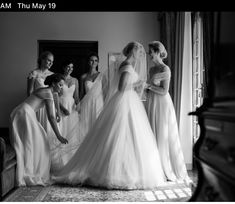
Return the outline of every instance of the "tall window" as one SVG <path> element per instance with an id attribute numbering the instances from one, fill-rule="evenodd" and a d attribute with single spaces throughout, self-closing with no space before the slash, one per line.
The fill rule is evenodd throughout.
<path id="1" fill-rule="evenodd" d="M 201 106 L 203 101 L 203 77 L 204 73 L 203 53 L 203 30 L 202 19 L 200 16 L 199 12 L 196 12 L 193 24 L 193 81 L 193 86 L 192 84 L 193 92 L 193 101 L 192 99 L 193 105 L 193 110 L 196 110 L 196 108 Z M 200 128 L 198 124 L 197 116 L 193 116 L 193 142 L 195 143 L 199 137 L 200 133 Z"/>

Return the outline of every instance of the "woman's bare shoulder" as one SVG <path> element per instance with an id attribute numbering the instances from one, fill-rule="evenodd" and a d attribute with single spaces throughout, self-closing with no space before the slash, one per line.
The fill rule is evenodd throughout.
<path id="1" fill-rule="evenodd" d="M 86 79 L 88 75 L 87 73 L 84 73 L 81 77 L 82 80 Z"/>
<path id="2" fill-rule="evenodd" d="M 78 79 L 74 77 L 71 77 L 72 81 L 77 83 L 78 81 Z"/>
<path id="3" fill-rule="evenodd" d="M 168 65 L 164 64 L 162 66 L 162 72 L 171 72 L 171 71 Z"/>

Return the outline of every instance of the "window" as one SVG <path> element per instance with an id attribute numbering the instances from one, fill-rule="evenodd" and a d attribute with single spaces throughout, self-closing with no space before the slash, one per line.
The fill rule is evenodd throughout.
<path id="1" fill-rule="evenodd" d="M 203 99 L 203 77 L 204 73 L 203 53 L 203 29 L 202 20 L 199 14 L 199 12 L 196 12 L 193 24 L 193 75 L 193 86 L 192 84 L 193 92 L 193 101 L 192 99 L 193 105 L 193 110 L 195 110 L 202 105 Z M 193 116 L 193 142 L 195 143 L 199 137 L 200 133 L 200 128 L 198 124 L 197 116 Z"/>

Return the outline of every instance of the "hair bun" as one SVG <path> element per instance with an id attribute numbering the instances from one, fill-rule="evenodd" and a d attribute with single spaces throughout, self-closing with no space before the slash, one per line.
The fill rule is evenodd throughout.
<path id="1" fill-rule="evenodd" d="M 128 43 L 124 48 L 122 52 L 125 57 L 126 55 L 126 57 L 132 53 L 134 49 L 138 49 L 141 45 L 142 46 L 141 44 L 135 41 Z"/>
<path id="2" fill-rule="evenodd" d="M 57 83 L 61 81 L 61 80 L 65 80 L 62 74 L 57 73 L 47 76 L 44 82 L 45 85 L 51 86 L 53 82 L 54 83 Z"/>
<path id="3" fill-rule="evenodd" d="M 153 41 L 148 44 L 150 48 L 151 47 L 154 51 L 155 52 L 161 53 L 160 54 L 161 59 L 163 59 L 167 58 L 167 52 L 164 45 L 159 41 Z"/>

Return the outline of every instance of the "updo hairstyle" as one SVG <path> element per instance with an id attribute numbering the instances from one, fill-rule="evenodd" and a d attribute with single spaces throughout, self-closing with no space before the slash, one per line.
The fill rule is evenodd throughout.
<path id="1" fill-rule="evenodd" d="M 153 41 L 148 44 L 148 45 L 151 50 L 152 48 L 154 52 L 160 53 L 161 60 L 162 59 L 168 58 L 167 57 L 167 52 L 163 44 L 159 41 Z"/>
<path id="2" fill-rule="evenodd" d="M 47 76 L 44 82 L 44 84 L 50 86 L 54 83 L 58 83 L 62 80 L 66 80 L 65 79 L 62 74 L 58 73 L 57 73 Z"/>
<path id="3" fill-rule="evenodd" d="M 138 50 L 140 48 L 140 44 L 137 42 L 131 42 L 127 44 L 124 48 L 122 52 L 123 52 L 123 55 L 127 57 L 128 56 L 134 52 L 134 50 Z"/>

